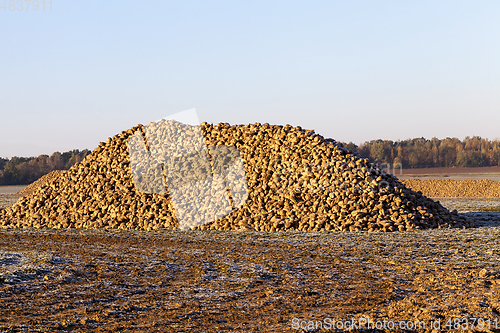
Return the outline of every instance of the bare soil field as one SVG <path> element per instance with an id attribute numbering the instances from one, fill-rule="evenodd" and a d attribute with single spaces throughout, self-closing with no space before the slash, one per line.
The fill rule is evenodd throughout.
<path id="1" fill-rule="evenodd" d="M 448 209 L 452 210 L 455 209 L 461 213 L 467 213 L 488 210 L 494 210 L 500 207 L 500 198 L 489 198 L 467 197 L 435 197 L 432 199 L 438 201 Z"/>
<path id="2" fill-rule="evenodd" d="M 138 232 L 132 231 L 18 230 L 2 231 L 0 239 L 0 332 L 58 332 L 71 331 L 124 332 L 147 331 L 170 332 L 263 332 L 303 331 L 327 332 L 335 319 L 337 325 L 366 320 L 407 325 L 418 323 L 424 332 L 439 321 L 443 329 L 460 319 L 460 325 L 468 325 L 476 331 L 498 332 L 500 317 L 500 227 L 482 227 L 474 229 L 384 233 L 294 232 L 170 231 Z"/>
<path id="3" fill-rule="evenodd" d="M 500 181 L 500 167 L 497 166 L 493 167 L 486 167 L 464 168 L 431 168 L 413 169 L 391 170 L 393 174 L 401 180 L 412 179 L 418 179 L 422 180 L 437 179 L 464 180 L 480 180 L 485 179 L 495 181 Z"/>
<path id="4" fill-rule="evenodd" d="M 332 232 L 185 231 L 162 229 L 150 231 L 51 229 L 9 229 L 0 231 L 0 332 L 312 332 L 347 331 L 370 332 L 426 332 L 435 330 L 500 332 L 500 211 L 483 211 L 500 207 L 500 198 L 434 198 L 449 210 L 457 209 L 459 215 L 476 221 L 474 229 L 439 229 L 408 232 Z M 17 202 L 19 187 L 0 188 L 0 208 Z"/>
<path id="5" fill-rule="evenodd" d="M 17 192 L 22 190 L 27 187 L 25 186 L 27 185 L 14 185 L 10 186 L 0 186 L 0 195 L 7 195 L 17 193 Z"/>
<path id="6" fill-rule="evenodd" d="M 364 325 L 357 331 L 431 331 L 431 325 L 440 325 L 441 329 L 461 327 L 460 331 L 479 331 L 500 332 L 500 212 L 479 212 L 479 210 L 500 205 L 499 198 L 437 198 L 446 208 L 459 210 L 460 214 L 476 220 L 478 228 L 430 230 L 414 232 L 286 232 L 182 231 L 165 229 L 154 231 L 15 229 L 0 231 L 0 332 L 134 332 L 138 331 L 177 332 L 325 332 L 351 324 Z M 17 200 L 17 195 L 3 194 L 4 204 Z"/>
<path id="7" fill-rule="evenodd" d="M 15 194 L 19 191 L 25 188 L 24 184 L 21 186 L 0 186 L 0 208 L 9 206 L 9 205 L 13 204 L 17 201 L 20 196 L 20 195 Z"/>
<path id="8" fill-rule="evenodd" d="M 500 174 L 500 166 L 492 166 L 490 167 L 466 167 L 444 168 L 429 168 L 407 169 L 403 169 L 403 175 L 408 175 L 431 174 L 482 174 L 495 173 Z"/>

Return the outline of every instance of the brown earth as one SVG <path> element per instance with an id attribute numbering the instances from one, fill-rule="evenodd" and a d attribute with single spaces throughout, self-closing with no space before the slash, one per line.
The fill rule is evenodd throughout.
<path id="1" fill-rule="evenodd" d="M 424 168 L 406 169 L 402 169 L 402 175 L 421 175 L 428 174 L 426 175 L 439 174 L 477 174 L 496 173 L 500 173 L 500 166 L 491 166 L 487 167 L 460 167 L 450 168 L 452 167 L 444 168 Z M 399 175 L 400 170 L 396 168 L 396 175 Z"/>
<path id="2" fill-rule="evenodd" d="M 429 325 L 440 320 L 442 330 L 457 317 L 476 331 L 500 332 L 500 268 L 500 229 L 496 228 L 461 229 L 387 233 L 291 232 L 275 233 L 215 231 L 137 231 L 5 230 L 0 232 L 0 332 L 188 332 L 298 332 L 297 325 L 301 325 L 311 332 L 326 332 L 330 318 L 339 321 L 370 319 L 373 323 L 422 321 L 427 327 L 420 332 L 430 331 Z M 481 318 L 472 328 L 473 318 Z M 396 331 L 377 329 L 370 332 Z"/>

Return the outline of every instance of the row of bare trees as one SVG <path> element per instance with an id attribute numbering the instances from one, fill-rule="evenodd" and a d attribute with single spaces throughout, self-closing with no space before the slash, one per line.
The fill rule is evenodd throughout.
<path id="1" fill-rule="evenodd" d="M 14 157 L 11 159 L 0 158 L 0 185 L 16 185 L 29 184 L 42 176 L 54 170 L 67 170 L 73 165 L 84 159 L 91 152 L 87 149 L 83 150 L 74 150 L 62 153 L 58 152 L 53 153 L 51 156 L 45 155 L 41 155 L 37 157 Z"/>
<path id="2" fill-rule="evenodd" d="M 357 152 L 362 156 L 368 158 L 373 162 L 393 164 L 401 163 L 404 168 L 452 167 L 465 167 L 500 166 L 500 141 L 484 139 L 478 136 L 467 137 L 463 140 L 456 138 L 451 138 L 441 139 L 435 138 L 429 139 L 421 138 L 417 138 L 400 141 L 382 140 L 374 140 L 365 142 L 358 146 L 351 142 L 345 145 L 349 148 Z"/>

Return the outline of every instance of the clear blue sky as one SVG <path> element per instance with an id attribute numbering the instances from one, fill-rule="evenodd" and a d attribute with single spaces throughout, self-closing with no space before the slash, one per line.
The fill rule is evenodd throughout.
<path id="1" fill-rule="evenodd" d="M 417 137 L 460 137 L 476 135 L 492 139 L 500 137 L 500 1 L 141 1 L 52 1 L 51 12 L 46 1 L 46 10 L 26 10 L 27 0 L 22 11 L 0 10 L 0 157 L 33 156 L 72 149 L 95 148 L 100 141 L 140 123 L 144 124 L 183 110 L 196 108 L 201 121 L 239 123 L 263 122 L 298 125 L 315 130 L 326 137 L 358 143 L 378 138 L 395 140 Z"/>

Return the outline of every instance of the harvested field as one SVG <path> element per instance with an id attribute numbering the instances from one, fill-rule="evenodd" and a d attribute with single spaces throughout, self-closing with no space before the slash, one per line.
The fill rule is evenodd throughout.
<path id="1" fill-rule="evenodd" d="M 22 196 L 16 193 L 20 191 L 21 191 L 27 186 L 23 185 L 17 185 L 13 186 L 0 186 L 0 209 L 6 207 L 15 203 L 15 202 Z"/>
<path id="2" fill-rule="evenodd" d="M 386 169 L 387 172 L 390 172 L 396 176 L 401 180 L 417 179 L 422 180 L 447 179 L 450 180 L 482 180 L 484 179 L 494 181 L 500 181 L 500 166 L 494 166 L 492 167 L 481 167 L 467 168 L 463 167 L 449 168 L 433 168 L 411 169 Z"/>
<path id="3" fill-rule="evenodd" d="M 438 168 L 422 168 L 406 169 L 402 169 L 401 173 L 404 175 L 422 175 L 453 174 L 467 174 L 471 175 L 480 174 L 500 174 L 500 166 L 489 166 L 487 167 L 452 167 L 444 168 L 446 167 Z"/>
<path id="4" fill-rule="evenodd" d="M 427 325 L 439 319 L 444 330 L 448 319 L 462 318 L 472 324 L 472 318 L 480 318 L 489 324 L 489 332 L 499 332 L 496 325 L 500 319 L 500 228 L 485 227 L 472 229 L 434 230 L 396 233 L 283 232 L 277 233 L 218 231 L 111 231 L 41 230 L 25 229 L 0 232 L 0 300 L 0 331 L 18 332 L 53 331 L 146 331 L 179 332 L 192 331 L 215 332 L 270 332 L 297 331 L 293 325 L 298 321 L 323 321 L 327 318 L 343 321 L 364 317 L 376 321 L 424 321 Z"/>
<path id="5" fill-rule="evenodd" d="M 0 194 L 0 208 L 3 208 L 13 204 L 18 200 L 20 196 L 13 194 Z"/>
<path id="6" fill-rule="evenodd" d="M 464 197 L 436 197 L 432 199 L 440 202 L 444 206 L 450 210 L 456 210 L 461 213 L 479 211 L 493 209 L 500 206 L 500 198 L 482 198 L 474 197 L 470 198 Z"/>
<path id="7" fill-rule="evenodd" d="M 207 146 L 239 147 L 249 188 L 247 201 L 227 216 L 189 231 L 179 231 L 170 193 L 141 193 L 134 185 L 134 177 L 125 143 L 129 136 L 145 130 L 140 126 L 109 139 L 84 160 L 60 176 L 50 180 L 0 212 L 3 229 L 0 233 L 0 332 L 73 331 L 133 332 L 138 331 L 269 332 L 298 331 L 297 324 L 312 332 L 327 332 L 328 318 L 338 321 L 368 319 L 374 322 L 419 322 L 423 333 L 438 319 L 442 329 L 458 318 L 475 330 L 499 332 L 500 322 L 500 212 L 477 212 L 479 208 L 495 207 L 497 199 L 440 198 L 443 205 L 407 188 L 394 177 L 377 169 L 333 141 L 299 128 L 262 125 L 264 134 L 259 136 L 258 125 L 232 127 L 226 124 L 213 125 L 203 124 Z M 217 163 L 217 149 L 208 148 L 212 171 L 226 166 Z M 18 195 L 10 193 L 3 196 L 3 205 L 16 200 Z M 156 179 L 160 174 L 144 172 L 141 176 Z M 323 166 L 321 156 L 328 156 L 329 162 Z M 238 202 L 238 196 L 232 196 L 231 206 Z M 154 150 L 154 139 L 148 149 Z M 452 213 L 447 209 L 460 209 Z"/>
<path id="8" fill-rule="evenodd" d="M 473 322 L 474 318 L 484 318 L 482 330 L 475 326 L 476 331 L 484 331 L 489 320 L 490 332 L 500 332 L 495 322 L 500 320 L 500 269 L 500 212 L 477 212 L 481 209 L 498 206 L 500 198 L 437 198 L 447 209 L 459 209 L 461 215 L 475 220 L 479 228 L 386 233 L 292 232 L 266 233 L 260 232 L 156 230 L 152 231 L 21 229 L 0 232 L 0 331 L 19 332 L 68 331 L 144 331 L 183 332 L 188 330 L 210 332 L 234 331 L 243 332 L 297 332 L 293 325 L 298 322 L 308 326 L 311 320 L 323 321 L 327 318 L 349 320 L 362 317 L 383 321 L 409 321 L 422 320 L 427 324 L 440 320 L 443 327 L 450 318 L 459 318 Z"/>
<path id="9" fill-rule="evenodd" d="M 446 179 L 420 180 L 412 179 L 410 180 L 402 180 L 401 183 L 415 191 L 421 191 L 423 195 L 431 197 L 500 197 L 500 182 L 488 180 L 452 180 Z"/>
<path id="10" fill-rule="evenodd" d="M 0 195 L 7 195 L 14 194 L 18 195 L 16 193 L 23 190 L 26 186 L 27 185 L 9 185 L 5 186 L 0 186 Z"/>
<path id="11" fill-rule="evenodd" d="M 497 182 L 500 181 L 500 174 L 496 173 L 492 173 L 490 174 L 444 174 L 422 175 L 401 175 L 397 174 L 398 179 L 403 180 L 411 180 L 415 179 L 422 180 L 434 180 L 438 179 L 455 180 L 484 180 L 484 179 Z"/>

